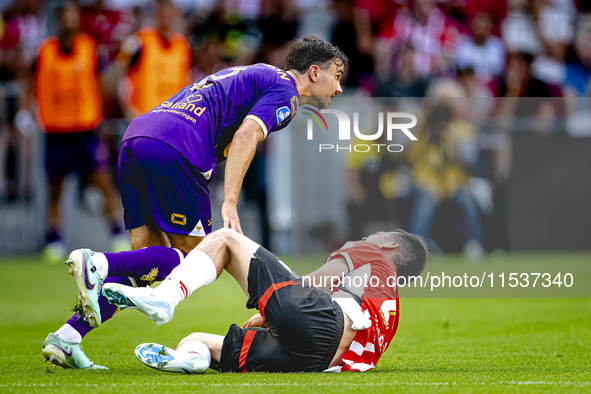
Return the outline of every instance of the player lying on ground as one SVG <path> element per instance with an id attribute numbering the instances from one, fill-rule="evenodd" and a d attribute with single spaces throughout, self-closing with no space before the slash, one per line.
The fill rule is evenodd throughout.
<path id="1" fill-rule="evenodd" d="M 136 356 L 147 366 L 164 371 L 188 373 L 201 373 L 211 367 L 222 372 L 245 372 L 256 371 L 279 372 L 366 371 L 375 367 L 380 357 L 388 347 L 397 329 L 399 317 L 398 293 L 395 286 L 397 274 L 406 278 L 420 274 L 425 266 L 426 255 L 424 247 L 415 236 L 400 230 L 393 232 L 380 232 L 356 242 L 348 242 L 342 249 L 332 253 L 323 266 L 302 279 L 275 256 L 246 237 L 232 230 L 222 229 L 211 234 L 156 288 L 136 288 L 114 283 L 105 284 L 103 291 L 108 300 L 122 308 L 134 308 L 140 310 L 158 325 L 168 322 L 173 316 L 176 305 L 197 289 L 213 282 L 225 270 L 234 277 L 248 297 L 247 308 L 256 308 L 260 311 L 240 328 L 233 323 L 225 336 L 202 333 L 194 333 L 183 339 L 174 350 L 158 344 L 141 344 L 136 349 Z"/>
<path id="2" fill-rule="evenodd" d="M 110 265 L 119 267 L 110 272 L 107 281 L 144 286 L 155 280 L 163 280 L 178 263 L 177 252 L 187 255 L 211 230 L 211 208 L 208 185 L 216 170 L 217 163 L 226 160 L 222 214 L 224 226 L 242 232 L 236 207 L 244 176 L 256 151 L 256 146 L 271 133 L 283 129 L 291 122 L 300 104 L 309 103 L 325 108 L 341 90 L 340 81 L 348 60 L 344 53 L 331 44 L 312 36 L 294 42 L 285 60 L 285 71 L 267 64 L 233 67 L 208 76 L 185 88 L 149 112 L 132 121 L 123 139 L 118 161 L 118 176 L 124 212 L 125 227 L 130 230 L 132 247 L 138 254 L 104 254 Z M 68 262 L 77 281 L 81 296 L 76 313 L 56 332 L 48 335 L 44 345 L 46 359 L 58 359 L 60 366 L 72 368 L 101 368 L 90 361 L 79 345 L 85 335 L 113 316 L 117 308 L 107 303 L 99 293 L 93 294 L 92 273 L 85 270 L 84 262 L 89 258 L 90 250 L 72 254 Z M 136 261 L 152 261 L 150 270 L 138 269 Z M 149 252 L 138 250 L 149 246 L 162 246 Z M 128 272 L 116 276 L 112 272 Z M 72 349 L 63 353 L 59 348 Z"/>

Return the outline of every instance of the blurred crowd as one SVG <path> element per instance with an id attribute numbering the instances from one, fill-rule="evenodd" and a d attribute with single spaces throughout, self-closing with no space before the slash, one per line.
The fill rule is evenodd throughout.
<path id="1" fill-rule="evenodd" d="M 532 131 L 540 135 L 559 133 L 577 137 L 591 137 L 591 1 L 585 0 L 113 0 L 81 0 L 75 3 L 59 0 L 1 0 L 0 11 L 0 200 L 29 200 L 34 192 L 31 164 L 38 153 L 38 130 L 44 131 L 46 152 L 61 157 L 51 146 L 59 143 L 64 133 L 86 133 L 93 138 L 79 142 L 89 148 L 94 160 L 81 167 L 64 161 L 62 168 L 46 168 L 51 186 L 47 242 L 60 241 L 59 201 L 64 173 L 78 171 L 104 195 L 104 208 L 115 238 L 122 232 L 113 171 L 119 141 L 129 120 L 155 106 L 188 83 L 229 66 L 264 62 L 280 67 L 292 41 L 320 22 L 324 38 L 340 47 L 351 61 L 343 81 L 345 94 L 365 96 L 457 98 L 456 105 L 434 102 L 425 111 L 424 143 L 390 163 L 391 157 L 352 158 L 348 174 L 352 222 L 369 215 L 361 207 L 374 204 L 368 196 L 373 187 L 381 204 L 413 195 L 408 223 L 411 230 L 427 238 L 438 206 L 446 200 L 456 201 L 464 217 L 468 234 L 465 243 L 476 256 L 484 240 L 479 217 L 492 203 L 494 191 L 502 190 L 508 177 L 510 146 L 505 137 L 508 132 Z M 97 91 L 97 100 L 80 104 L 72 90 L 63 92 L 51 84 L 63 78 L 44 67 L 52 62 L 40 57 L 49 37 L 57 37 L 58 53 L 69 54 L 80 34 L 92 40 L 93 55 L 88 58 L 89 75 L 95 75 L 96 85 L 85 85 L 84 89 Z M 246 183 L 248 195 L 264 207 L 265 202 L 263 162 L 255 162 Z M 95 108 L 92 119 L 75 119 L 67 130 L 54 125 L 65 122 L 49 104 L 61 101 L 60 109 Z M 519 123 L 521 116 L 539 119 L 541 124 Z M 384 187 L 393 178 L 400 187 Z M 264 236 L 268 238 L 268 224 L 262 223 Z M 165 52 L 150 51 L 160 45 Z"/>

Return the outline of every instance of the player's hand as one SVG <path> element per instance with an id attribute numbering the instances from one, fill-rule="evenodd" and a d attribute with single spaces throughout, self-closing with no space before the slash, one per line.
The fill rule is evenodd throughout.
<path id="1" fill-rule="evenodd" d="M 243 324 L 242 328 L 255 327 L 259 327 L 266 328 L 267 326 L 266 322 L 264 320 L 260 314 L 261 313 L 258 313 L 254 315 L 248 320 Z"/>
<path id="2" fill-rule="evenodd" d="M 234 230 L 241 234 L 243 234 L 241 227 L 239 218 L 236 206 L 226 202 L 224 202 L 221 209 L 222 219 L 223 217 L 224 228 L 229 228 Z"/>

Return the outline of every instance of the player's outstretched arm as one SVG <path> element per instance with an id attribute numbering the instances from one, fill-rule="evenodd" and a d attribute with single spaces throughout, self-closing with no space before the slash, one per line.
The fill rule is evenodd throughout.
<path id="1" fill-rule="evenodd" d="M 337 257 L 323 264 L 320 268 L 309 274 L 302 277 L 309 285 L 321 289 L 331 286 L 332 284 L 343 276 L 348 274 L 349 270 L 343 257 Z"/>
<path id="2" fill-rule="evenodd" d="M 237 231 L 242 235 L 242 231 L 237 211 L 237 205 L 242 184 L 244 177 L 253 158 L 255 153 L 257 144 L 264 139 L 264 133 L 260 125 L 255 121 L 251 119 L 246 119 L 235 134 L 229 149 L 225 170 L 224 191 L 224 201 L 221 212 L 225 228 L 230 228 Z"/>

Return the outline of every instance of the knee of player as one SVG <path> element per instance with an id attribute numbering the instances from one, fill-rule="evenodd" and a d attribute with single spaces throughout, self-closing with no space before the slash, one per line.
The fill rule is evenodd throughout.
<path id="1" fill-rule="evenodd" d="M 201 333 L 193 333 L 185 337 L 179 342 L 175 348 L 176 351 L 180 346 L 181 346 L 188 342 L 193 341 L 202 341 L 205 334 Z"/>
<path id="2" fill-rule="evenodd" d="M 227 228 L 222 228 L 213 232 L 208 236 L 214 239 L 211 240 L 215 239 L 225 243 L 225 244 L 229 244 L 233 238 L 237 234 L 234 230 Z"/>

